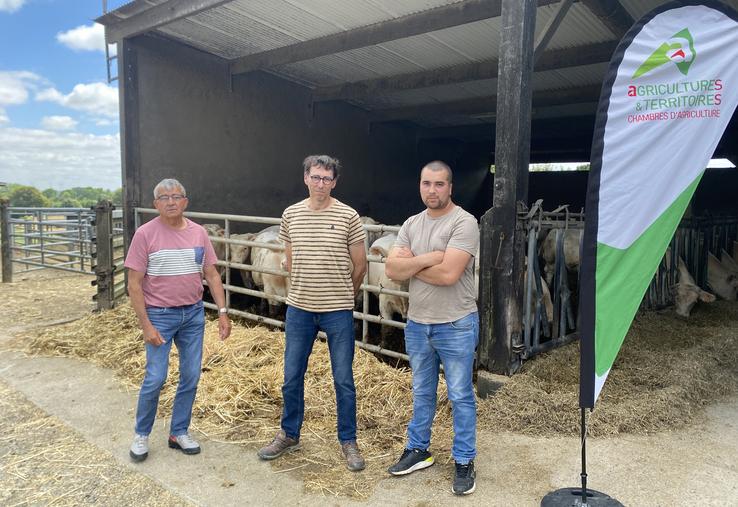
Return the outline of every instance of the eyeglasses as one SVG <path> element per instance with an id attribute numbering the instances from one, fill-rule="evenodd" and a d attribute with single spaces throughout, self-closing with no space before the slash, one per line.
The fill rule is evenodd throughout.
<path id="1" fill-rule="evenodd" d="M 170 200 L 177 202 L 181 201 L 181 200 L 186 198 L 187 197 L 179 194 L 174 194 L 172 195 L 163 195 L 156 197 L 156 200 L 160 202 L 166 202 Z"/>
<path id="2" fill-rule="evenodd" d="M 324 176 L 323 177 L 316 175 L 310 175 L 309 177 L 311 181 L 315 184 L 317 184 L 321 181 L 326 185 L 328 185 L 334 181 L 334 177 Z"/>

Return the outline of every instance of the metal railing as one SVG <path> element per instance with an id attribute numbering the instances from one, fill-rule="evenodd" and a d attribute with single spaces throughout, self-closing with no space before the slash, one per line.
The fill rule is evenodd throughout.
<path id="1" fill-rule="evenodd" d="M 286 298 L 273 294 L 267 294 L 263 291 L 235 285 L 231 281 L 231 270 L 236 269 L 288 277 L 289 273 L 283 270 L 266 268 L 247 263 L 237 262 L 231 258 L 231 247 L 235 245 L 264 248 L 276 251 L 284 251 L 284 244 L 269 243 L 232 238 L 233 224 L 262 225 L 279 225 L 280 218 L 197 212 L 184 212 L 185 216 L 192 219 L 222 222 L 224 231 L 223 237 L 210 236 L 212 243 L 222 243 L 226 246 L 224 259 L 219 259 L 216 265 L 225 268 L 224 277 L 224 287 L 226 298 L 226 305 L 229 314 L 236 315 L 257 322 L 277 327 L 284 328 L 284 322 L 275 318 L 267 317 L 235 308 L 231 305 L 231 294 L 238 294 L 277 301 L 284 305 Z M 368 268 L 361 289 L 363 294 L 361 311 L 353 311 L 353 318 L 362 322 L 361 340 L 357 342 L 357 346 L 372 352 L 398 359 L 409 360 L 406 354 L 369 343 L 369 323 L 404 329 L 406 323 L 381 317 L 369 313 L 369 294 L 384 294 L 407 298 L 409 293 L 368 284 Z M 141 225 L 144 215 L 158 215 L 158 210 L 150 208 L 135 208 L 134 222 L 137 228 Z M 363 224 L 366 232 L 378 232 L 383 233 L 399 231 L 399 227 L 395 226 Z M 385 263 L 385 257 L 368 255 L 370 244 L 365 240 L 368 262 Z M 205 307 L 212 309 L 217 309 L 214 304 L 206 302 Z M 318 335 L 325 338 L 322 332 Z"/>
<path id="2" fill-rule="evenodd" d="M 80 273 L 92 274 L 92 222 L 94 218 L 94 212 L 84 208 L 46 208 L 8 207 L 9 236 L 12 253 L 12 262 L 22 265 L 28 271 L 50 268 Z"/>
<path id="3" fill-rule="evenodd" d="M 0 231 L 2 235 L 3 282 L 12 282 L 15 264 L 26 272 L 45 269 L 58 270 L 97 276 L 93 284 L 98 286 L 98 293 L 93 297 L 98 303 L 98 309 L 112 308 L 115 301 L 125 294 L 124 281 L 114 282 L 115 270 L 122 274 L 123 252 L 123 236 L 122 211 L 114 209 L 111 203 L 103 201 L 93 208 L 49 208 L 11 207 L 4 200 L 0 204 Z"/>

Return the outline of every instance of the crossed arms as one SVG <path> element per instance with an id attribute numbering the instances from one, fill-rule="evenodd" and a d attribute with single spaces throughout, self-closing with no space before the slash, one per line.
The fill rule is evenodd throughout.
<path id="1" fill-rule="evenodd" d="M 443 286 L 453 285 L 458 281 L 472 256 L 466 251 L 450 247 L 443 251 L 433 251 L 415 256 L 408 247 L 393 247 L 386 261 L 385 268 L 386 275 L 390 278 L 398 281 L 407 280 L 413 276 L 429 284 Z"/>

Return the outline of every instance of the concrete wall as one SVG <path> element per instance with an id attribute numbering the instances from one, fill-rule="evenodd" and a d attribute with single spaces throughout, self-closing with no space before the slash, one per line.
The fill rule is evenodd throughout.
<path id="1" fill-rule="evenodd" d="M 146 206 L 150 205 L 153 186 L 163 177 L 176 177 L 186 186 L 190 199 L 190 210 L 278 217 L 286 206 L 308 195 L 302 177 L 301 161 L 308 154 L 325 153 L 338 157 L 345 167 L 333 195 L 360 211 L 386 223 L 397 223 L 423 207 L 417 194 L 418 167 L 414 129 L 406 126 L 376 125 L 369 131 L 366 111 L 341 103 L 317 103 L 314 115 L 309 114 L 309 89 L 265 73 L 256 73 L 235 77 L 231 86 L 225 62 L 195 50 L 163 39 L 142 37 L 133 42 L 137 55 L 139 97 L 138 120 L 141 176 L 139 201 Z"/>

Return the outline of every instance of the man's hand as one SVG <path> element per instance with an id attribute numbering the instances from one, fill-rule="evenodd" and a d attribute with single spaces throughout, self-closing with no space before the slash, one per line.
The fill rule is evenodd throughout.
<path id="1" fill-rule="evenodd" d="M 154 326 L 150 326 L 143 329 L 143 336 L 145 343 L 155 346 L 160 346 L 165 343 L 165 341 L 159 332 Z"/>
<path id="2" fill-rule="evenodd" d="M 227 314 L 219 314 L 218 322 L 219 330 L 219 337 L 222 341 L 228 338 L 231 332 L 232 327 L 231 323 Z"/>
<path id="3" fill-rule="evenodd" d="M 398 247 L 396 251 L 397 257 L 404 258 L 410 258 L 414 257 L 414 255 L 411 250 L 407 247 L 405 246 L 401 246 L 403 247 Z"/>

